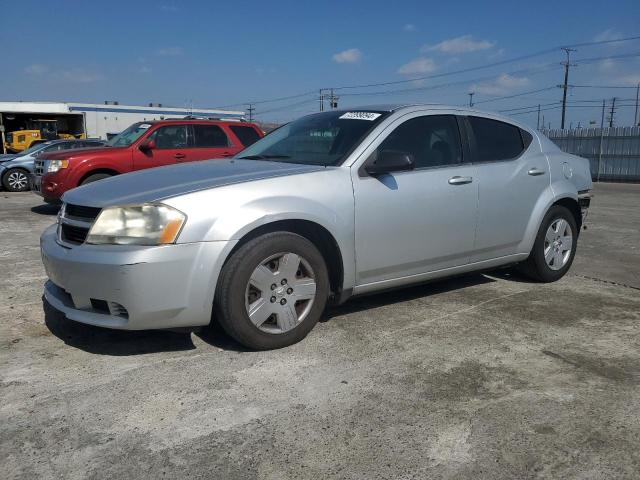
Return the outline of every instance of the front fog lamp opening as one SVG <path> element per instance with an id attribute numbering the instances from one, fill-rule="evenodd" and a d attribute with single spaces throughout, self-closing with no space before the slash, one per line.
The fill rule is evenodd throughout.
<path id="1" fill-rule="evenodd" d="M 175 242 L 184 224 L 186 217 L 183 213 L 169 206 L 161 205 L 146 204 L 146 205 L 122 207 L 113 207 L 103 209 L 91 228 L 85 243 L 96 244 L 116 244 L 153 245 L 170 244 Z"/>

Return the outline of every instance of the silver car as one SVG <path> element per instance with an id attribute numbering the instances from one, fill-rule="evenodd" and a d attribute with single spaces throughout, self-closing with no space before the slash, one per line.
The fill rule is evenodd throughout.
<path id="1" fill-rule="evenodd" d="M 38 143 L 18 154 L 12 154 L 0 155 L 0 181 L 5 190 L 12 192 L 19 192 L 29 190 L 29 175 L 33 173 L 34 169 L 34 161 L 40 154 L 72 149 L 87 148 L 96 148 L 104 145 L 106 143 L 99 139 L 84 139 L 78 140 L 74 139 L 64 140 L 54 140 Z"/>
<path id="2" fill-rule="evenodd" d="M 75 321 L 118 329 L 155 329 L 204 326 L 215 320 L 240 343 L 255 350 L 287 346 L 304 338 L 319 319 L 328 301 L 339 304 L 350 297 L 468 272 L 514 265 L 536 281 L 551 282 L 565 275 L 574 258 L 579 232 L 589 205 L 591 178 L 587 160 L 563 153 L 538 131 L 498 115 L 445 106 L 412 105 L 372 107 L 312 114 L 281 127 L 233 158 L 158 168 L 119 176 L 66 192 L 57 225 L 50 226 L 41 237 L 42 258 L 49 278 L 44 293 L 49 303 Z"/>

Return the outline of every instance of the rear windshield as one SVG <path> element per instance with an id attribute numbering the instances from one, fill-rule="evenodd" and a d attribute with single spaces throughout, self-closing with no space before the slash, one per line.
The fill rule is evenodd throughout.
<path id="1" fill-rule="evenodd" d="M 376 111 L 330 111 L 306 116 L 283 126 L 274 131 L 246 149 L 237 157 L 241 159 L 269 160 L 281 162 L 328 166 L 341 164 L 345 158 L 388 113 Z"/>

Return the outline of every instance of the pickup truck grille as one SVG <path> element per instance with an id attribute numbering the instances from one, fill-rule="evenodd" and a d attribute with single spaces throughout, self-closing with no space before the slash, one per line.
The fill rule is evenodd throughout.
<path id="1" fill-rule="evenodd" d="M 44 175 L 45 171 L 45 160 L 40 160 L 36 159 L 34 162 L 34 174 L 39 176 Z"/>
<path id="2" fill-rule="evenodd" d="M 59 218 L 58 237 L 60 242 L 65 245 L 79 245 L 85 242 L 86 238 L 91 227 L 101 210 L 100 208 L 70 204 L 63 204 Z"/>

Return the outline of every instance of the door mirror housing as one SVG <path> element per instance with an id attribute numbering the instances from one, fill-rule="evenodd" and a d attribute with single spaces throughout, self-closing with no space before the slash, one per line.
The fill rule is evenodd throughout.
<path id="1" fill-rule="evenodd" d="M 377 176 L 393 172 L 414 170 L 415 166 L 415 163 L 412 155 L 408 152 L 396 150 L 383 150 L 379 152 L 377 150 L 365 167 L 365 171 L 372 176 Z"/>
<path id="2" fill-rule="evenodd" d="M 151 139 L 146 139 L 140 144 L 139 149 L 145 153 L 150 151 L 156 148 L 156 144 L 155 140 Z"/>

